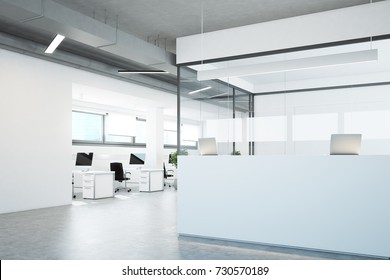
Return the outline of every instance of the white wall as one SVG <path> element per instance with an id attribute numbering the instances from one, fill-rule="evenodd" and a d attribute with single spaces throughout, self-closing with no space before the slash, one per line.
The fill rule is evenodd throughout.
<path id="1" fill-rule="evenodd" d="M 71 93 L 70 72 L 68 68 L 48 62 L 0 49 L 0 59 L 1 63 L 0 72 L 1 81 L 0 124 L 1 133 L 0 142 L 1 155 L 0 166 L 0 213 L 71 204 L 71 170 L 68 163 L 71 157 Z"/>
<path id="2" fill-rule="evenodd" d="M 150 168 L 162 168 L 163 162 L 164 137 L 164 126 L 163 111 L 161 108 L 157 108 L 148 111 L 147 117 L 146 130 L 146 149 L 148 157 L 148 161 L 144 164 Z"/>

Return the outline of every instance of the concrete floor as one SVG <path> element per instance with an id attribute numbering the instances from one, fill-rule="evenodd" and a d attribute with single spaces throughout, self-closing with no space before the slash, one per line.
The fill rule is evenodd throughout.
<path id="1" fill-rule="evenodd" d="M 217 259 L 301 260 L 316 259 L 369 259 L 365 257 L 301 250 L 260 245 L 247 244 L 189 237 L 178 237 L 176 230 L 176 191 L 172 188 L 166 188 L 165 192 L 148 193 L 130 192 L 132 193 L 121 192 L 117 193 L 115 198 L 96 200 L 84 200 L 76 197 L 72 205 L 34 210 L 0 215 L 0 259 L 9 260 L 17 259 L 64 260 L 72 259 L 77 260 L 87 259 L 92 260 L 159 260 L 188 259 L 193 260 L 206 259 L 210 260 Z"/>

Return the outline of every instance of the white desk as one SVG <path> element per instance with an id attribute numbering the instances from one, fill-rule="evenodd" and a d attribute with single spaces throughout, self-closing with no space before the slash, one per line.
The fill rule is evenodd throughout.
<path id="1" fill-rule="evenodd" d="M 178 234 L 296 247 L 370 255 L 390 257 L 389 237 L 390 233 L 390 156 L 214 156 L 179 156 L 178 182 L 179 186 L 178 199 Z"/>
<path id="2" fill-rule="evenodd" d="M 114 197 L 114 172 L 106 171 L 90 171 L 88 172 L 83 172 L 82 180 L 83 192 L 83 199 L 96 199 L 103 198 Z"/>
<path id="3" fill-rule="evenodd" d="M 75 191 L 78 190 L 78 193 L 82 193 L 83 189 L 83 174 L 87 171 L 75 170 L 73 171 L 72 172 L 72 198 L 75 198 L 76 196 Z"/>
<path id="4" fill-rule="evenodd" d="M 140 172 L 139 191 L 142 192 L 148 192 L 163 191 L 164 183 L 163 181 L 164 177 L 163 173 L 163 169 L 141 169 Z"/>
<path id="5" fill-rule="evenodd" d="M 131 166 L 125 169 L 125 173 L 130 173 L 130 178 L 131 178 L 128 182 L 128 184 L 131 184 L 133 188 L 134 187 L 138 188 L 140 179 L 140 175 L 142 168 L 143 167 L 139 166 L 133 167 Z"/>

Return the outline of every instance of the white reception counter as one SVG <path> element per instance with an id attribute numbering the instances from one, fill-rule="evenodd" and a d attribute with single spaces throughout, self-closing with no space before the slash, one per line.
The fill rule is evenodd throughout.
<path id="1" fill-rule="evenodd" d="M 179 160 L 178 177 L 178 234 L 249 242 L 315 249 L 385 257 L 390 257 L 390 156 L 202 156 L 180 156 Z"/>

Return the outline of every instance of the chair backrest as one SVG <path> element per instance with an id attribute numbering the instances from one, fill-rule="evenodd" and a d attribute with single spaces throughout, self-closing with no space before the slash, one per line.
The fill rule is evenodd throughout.
<path id="1" fill-rule="evenodd" d="M 168 177 L 165 165 L 165 163 L 163 163 L 164 179 L 167 179 Z"/>
<path id="2" fill-rule="evenodd" d="M 120 181 L 124 180 L 124 174 L 123 167 L 122 163 L 118 162 L 114 162 L 110 163 L 110 170 L 115 172 L 115 179 L 116 181 Z"/>
<path id="3" fill-rule="evenodd" d="M 163 161 L 164 175 L 164 179 L 168 178 L 167 173 L 167 169 L 165 168 L 165 164 Z"/>

